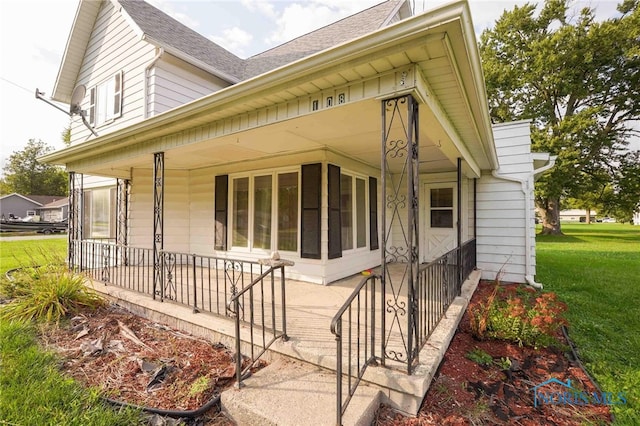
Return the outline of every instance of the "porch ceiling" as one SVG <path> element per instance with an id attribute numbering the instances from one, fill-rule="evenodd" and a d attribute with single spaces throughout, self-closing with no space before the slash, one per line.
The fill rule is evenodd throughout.
<path id="1" fill-rule="evenodd" d="M 377 100 L 369 100 L 358 103 L 346 105 L 262 127 L 165 150 L 165 169 L 192 170 L 220 165 L 224 165 L 323 149 L 327 149 L 358 160 L 375 168 L 380 168 L 381 154 L 381 102 Z M 420 110 L 419 134 L 420 152 L 420 169 L 421 173 L 445 171 L 455 169 L 455 162 L 448 158 L 440 147 L 442 140 L 448 140 L 446 133 L 433 114 L 425 107 Z M 149 169 L 153 167 L 153 153 L 149 151 L 135 155 L 123 154 L 118 158 L 110 155 L 111 159 L 88 167 L 93 174 L 111 176 L 120 176 L 127 173 L 132 168 Z"/>

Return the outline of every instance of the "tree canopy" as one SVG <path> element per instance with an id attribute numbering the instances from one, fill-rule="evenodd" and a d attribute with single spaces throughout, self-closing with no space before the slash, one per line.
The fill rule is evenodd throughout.
<path id="1" fill-rule="evenodd" d="M 536 187 L 536 206 L 543 211 L 543 233 L 560 233 L 559 211 L 561 199 L 570 197 L 588 202 L 593 199 L 614 201 L 604 196 L 605 189 L 620 190 L 622 183 L 627 188 L 634 188 L 622 173 L 634 169 L 627 164 L 637 154 L 629 153 L 627 147 L 630 139 L 639 133 L 633 126 L 640 117 L 640 0 L 626 0 L 618 6 L 619 16 L 596 22 L 594 9 L 586 7 L 571 17 L 568 0 L 547 0 L 537 14 L 535 4 L 528 4 L 503 13 L 494 28 L 485 30 L 481 36 L 480 46 L 492 120 L 499 122 L 527 119 L 532 120 L 532 150 L 557 155 L 556 165 L 539 180 Z M 634 198 L 640 203 L 640 192 Z"/>
<path id="2" fill-rule="evenodd" d="M 25 195 L 52 195 L 63 196 L 67 194 L 68 180 L 67 173 L 59 167 L 38 162 L 37 158 L 53 150 L 53 148 L 38 140 L 30 139 L 24 150 L 16 151 L 9 157 L 7 164 L 3 168 L 4 175 L 0 182 L 0 188 L 3 193 L 19 193 Z"/>

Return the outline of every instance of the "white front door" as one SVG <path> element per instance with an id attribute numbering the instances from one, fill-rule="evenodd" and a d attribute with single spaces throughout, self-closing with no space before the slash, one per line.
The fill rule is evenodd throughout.
<path id="1" fill-rule="evenodd" d="M 457 199 L 456 182 L 451 183 L 423 184 L 423 197 L 425 209 L 422 243 L 423 262 L 429 262 L 454 249 L 457 245 Z"/>

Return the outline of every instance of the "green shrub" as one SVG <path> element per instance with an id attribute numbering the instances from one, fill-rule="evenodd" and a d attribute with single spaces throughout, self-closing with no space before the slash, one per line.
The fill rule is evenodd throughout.
<path id="1" fill-rule="evenodd" d="M 19 320 L 34 320 L 40 322 L 57 322 L 66 315 L 76 313 L 83 307 L 96 308 L 104 304 L 105 300 L 97 293 L 85 285 L 85 277 L 68 270 L 65 266 L 58 265 L 38 268 L 25 268 L 14 273 L 11 280 L 3 279 L 2 292 L 13 299 L 9 304 L 0 309 L 0 318 L 10 321 Z"/>
<path id="2" fill-rule="evenodd" d="M 559 301 L 554 293 L 538 293 L 511 288 L 505 289 L 497 282 L 494 290 L 485 303 L 471 309 L 470 321 L 472 332 L 476 338 L 481 339 L 492 338 L 514 342 L 520 345 L 529 346 L 536 348 L 549 346 L 557 342 L 556 336 L 559 329 L 566 321 L 563 316 L 567 308 L 565 304 Z"/>

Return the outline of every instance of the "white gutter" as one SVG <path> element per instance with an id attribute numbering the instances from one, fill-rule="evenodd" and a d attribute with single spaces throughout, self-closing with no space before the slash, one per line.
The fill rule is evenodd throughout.
<path id="1" fill-rule="evenodd" d="M 520 183 L 522 192 L 523 192 L 525 201 L 525 225 L 524 229 L 525 243 L 525 281 L 532 287 L 539 290 L 543 289 L 543 284 L 536 282 L 533 272 L 533 266 L 531 260 L 531 254 L 532 238 L 529 231 L 529 227 L 532 219 L 531 214 L 534 207 L 529 194 L 533 190 L 536 177 L 554 166 L 557 156 L 550 156 L 547 164 L 529 173 L 526 178 L 520 178 L 500 173 L 499 169 L 492 171 L 492 175 L 496 178 Z"/>
<path id="2" fill-rule="evenodd" d="M 157 53 L 150 63 L 145 67 L 144 76 L 143 101 L 144 99 L 143 111 L 143 115 L 144 119 L 148 118 L 149 114 L 148 108 L 149 84 L 149 76 L 151 70 L 164 54 L 164 48 L 159 47 Z"/>

